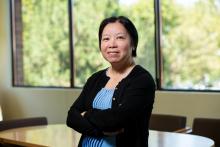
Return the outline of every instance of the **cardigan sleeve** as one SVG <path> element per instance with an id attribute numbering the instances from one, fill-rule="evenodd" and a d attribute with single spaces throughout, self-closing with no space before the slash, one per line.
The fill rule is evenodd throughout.
<path id="1" fill-rule="evenodd" d="M 132 80 L 131 81 L 127 86 L 123 92 L 122 97 L 122 102 L 121 102 L 115 107 L 110 109 L 102 110 L 94 109 L 90 111 L 87 112 L 85 116 L 89 122 L 98 128 L 103 131 L 115 131 L 121 128 L 124 128 L 125 124 L 130 121 L 144 114 L 148 111 L 151 113 L 153 107 L 155 92 L 155 84 L 153 78 L 149 77 L 144 74 Z"/>
<path id="2" fill-rule="evenodd" d="M 85 111 L 88 111 L 85 105 L 85 101 L 87 97 L 87 93 L 89 92 L 89 88 L 88 88 L 91 82 L 91 77 L 86 83 L 81 93 L 77 99 L 70 108 L 68 112 L 68 114 L 66 122 L 67 126 L 68 126 L 77 131 L 83 134 L 91 136 L 101 136 L 103 135 L 101 130 L 100 130 L 89 122 L 85 117 L 81 116 L 81 113 Z"/>

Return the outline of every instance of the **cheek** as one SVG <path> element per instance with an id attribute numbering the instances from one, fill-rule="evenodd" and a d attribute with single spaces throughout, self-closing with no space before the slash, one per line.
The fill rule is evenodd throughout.
<path id="1" fill-rule="evenodd" d="M 130 45 L 126 46 L 124 46 L 123 50 L 122 48 L 122 53 L 126 56 L 132 56 L 132 50 Z"/>
<path id="2" fill-rule="evenodd" d="M 123 46 L 122 49 L 124 52 L 130 52 L 131 48 L 132 47 L 128 44 L 127 44 Z"/>
<path id="3" fill-rule="evenodd" d="M 106 43 L 101 43 L 101 47 L 100 45 L 101 49 L 101 51 L 104 52 L 106 51 L 107 45 Z"/>
<path id="4" fill-rule="evenodd" d="M 100 47 L 102 51 L 104 48 L 104 43 L 101 43 Z"/>
<path id="5" fill-rule="evenodd" d="M 105 54 L 106 48 L 103 44 L 101 44 L 100 49 L 100 50 L 102 54 Z"/>

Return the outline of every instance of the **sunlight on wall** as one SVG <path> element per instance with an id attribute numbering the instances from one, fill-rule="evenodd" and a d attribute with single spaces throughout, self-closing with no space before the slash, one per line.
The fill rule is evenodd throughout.
<path id="1" fill-rule="evenodd" d="M 0 121 L 4 120 L 3 119 L 2 112 L 1 106 L 0 108 Z"/>
<path id="2" fill-rule="evenodd" d="M 2 1 L 0 1 L 0 22 L 5 22 L 1 20 L 4 18 L 3 17 L 3 8 Z M 2 39 L 3 25 L 3 24 L 4 23 L 0 23 L 0 42 Z"/>

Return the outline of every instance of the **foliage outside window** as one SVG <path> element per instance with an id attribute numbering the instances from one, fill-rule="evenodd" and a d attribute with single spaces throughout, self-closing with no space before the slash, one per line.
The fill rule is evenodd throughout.
<path id="1" fill-rule="evenodd" d="M 70 87 L 70 55 L 69 40 L 68 11 L 67 6 L 68 2 L 61 0 L 11 0 L 12 11 L 12 16 L 13 48 L 13 74 L 14 79 L 13 84 L 16 86 L 33 86 Z"/>
<path id="2" fill-rule="evenodd" d="M 206 90 L 220 90 L 220 26 L 220 0 L 194 0 L 190 1 L 172 0 L 161 0 L 162 32 L 162 52 L 163 60 L 162 79 L 162 83 L 161 87 L 164 89 Z"/>
<path id="3" fill-rule="evenodd" d="M 74 25 L 73 29 L 74 33 L 74 66 L 75 68 L 74 73 L 75 85 L 80 87 L 84 84 L 86 80 L 90 75 L 98 70 L 105 68 L 109 66 L 104 60 L 101 55 L 98 44 L 98 31 L 100 22 L 105 18 L 114 15 L 123 15 L 129 17 L 134 23 L 137 28 L 139 35 L 139 39 L 138 50 L 137 54 L 136 63 L 142 65 L 152 73 L 152 75 L 155 75 L 155 57 L 154 28 L 154 1 L 152 0 L 148 1 L 144 0 L 134 0 L 130 1 L 124 0 L 90 0 L 88 3 L 88 0 L 74 0 L 73 3 L 73 21 Z"/>
<path id="4" fill-rule="evenodd" d="M 69 34 L 69 28 L 68 9 L 68 0 L 12 0 L 13 20 L 13 58 L 13 68 L 14 86 L 34 86 L 67 87 L 73 86 L 70 83 L 74 81 L 74 86 L 78 87 L 82 87 L 91 74 L 101 69 L 106 68 L 109 66 L 101 56 L 98 45 L 98 28 L 101 21 L 105 18 L 114 15 L 123 15 L 127 16 L 133 21 L 137 28 L 139 33 L 139 42 L 136 63 L 140 64 L 150 71 L 155 76 L 155 65 L 154 32 L 154 4 L 153 0 L 148 1 L 144 0 L 133 0 L 129 1 L 125 0 L 72 0 L 72 31 L 74 32 Z M 70 44 L 69 40 L 70 34 L 73 34 L 73 48 L 74 54 L 73 60 L 70 54 Z M 71 71 L 71 62 L 73 62 L 74 71 Z M 74 73 L 73 80 L 71 73 Z"/>
<path id="5" fill-rule="evenodd" d="M 18 86 L 69 87 L 73 86 L 82 87 L 90 75 L 99 70 L 109 66 L 101 56 L 98 45 L 98 28 L 101 21 L 105 18 L 114 15 L 124 15 L 129 17 L 137 27 L 139 34 L 138 56 L 136 59 L 136 63 L 141 65 L 150 71 L 153 76 L 155 75 L 155 45 L 154 34 L 155 30 L 154 17 L 154 1 L 140 0 L 67 0 L 11 0 L 12 6 L 13 66 L 13 85 Z M 177 90 L 220 90 L 220 18 L 220 4 L 219 0 L 193 0 L 189 1 L 175 0 L 157 0 L 160 2 L 161 12 L 160 11 L 161 19 L 162 33 L 160 37 L 162 41 L 161 50 L 162 63 L 160 76 L 161 85 L 158 86 L 162 89 Z M 68 8 L 71 1 L 72 19 L 68 16 Z M 73 57 L 72 52 L 71 44 L 73 44 Z M 71 37 L 74 42 L 69 42 Z M 72 26 L 68 25 L 72 20 Z"/>

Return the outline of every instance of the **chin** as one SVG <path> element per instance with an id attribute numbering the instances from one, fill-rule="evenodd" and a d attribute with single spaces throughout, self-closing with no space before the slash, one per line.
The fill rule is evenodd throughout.
<path id="1" fill-rule="evenodd" d="M 116 62 L 120 61 L 120 58 L 114 57 L 116 58 L 108 58 L 108 61 L 112 62 Z"/>
<path id="2" fill-rule="evenodd" d="M 109 61 L 110 64 L 119 64 L 121 62 L 117 61 Z"/>
<path id="3" fill-rule="evenodd" d="M 120 61 L 120 59 L 116 58 L 118 59 L 114 58 L 111 58 L 106 60 L 110 63 L 116 63 Z"/>

